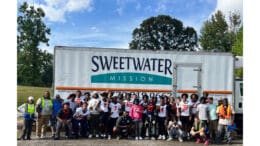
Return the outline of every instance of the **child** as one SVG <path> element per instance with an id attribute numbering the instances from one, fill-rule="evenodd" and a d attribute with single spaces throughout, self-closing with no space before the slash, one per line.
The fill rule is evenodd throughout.
<path id="1" fill-rule="evenodd" d="M 100 132 L 99 124 L 100 122 L 100 109 L 101 99 L 100 101 L 99 96 L 97 92 L 94 92 L 91 99 L 90 100 L 88 104 L 88 109 L 90 112 L 90 124 L 91 126 L 89 138 L 92 138 L 92 136 L 96 136 L 96 138 L 99 138 Z"/>
<path id="2" fill-rule="evenodd" d="M 77 108 L 76 111 L 73 116 L 74 120 L 73 121 L 73 129 L 75 134 L 75 138 L 78 138 L 78 135 L 79 123 L 81 127 L 81 131 L 80 133 L 82 137 L 86 137 L 87 128 L 88 126 L 87 119 L 90 113 L 87 109 L 88 104 L 85 102 L 84 102 L 81 107 Z"/>
<path id="3" fill-rule="evenodd" d="M 57 128 L 54 140 L 56 140 L 60 139 L 60 132 L 62 127 L 65 127 L 65 132 L 66 130 L 65 136 L 66 138 L 70 138 L 71 136 L 71 132 L 72 126 L 71 122 L 73 117 L 73 113 L 72 109 L 69 108 L 69 103 L 67 102 L 65 103 L 63 103 L 63 107 L 58 113 L 56 119 L 57 117 Z"/>
<path id="4" fill-rule="evenodd" d="M 109 108 L 108 110 L 109 103 L 107 98 L 108 94 L 107 92 L 102 92 L 104 93 L 101 93 L 102 98 L 100 106 L 101 111 L 100 113 L 101 117 L 100 115 L 101 127 L 101 137 L 104 138 L 106 137 L 108 133 L 109 121 L 109 115 L 110 117 Z"/>
<path id="5" fill-rule="evenodd" d="M 182 124 L 180 120 L 179 121 L 177 117 L 172 117 L 172 120 L 170 121 L 169 122 L 167 129 L 169 137 L 167 140 L 167 141 L 171 141 L 174 137 L 178 137 L 178 140 L 181 142 L 183 142 L 183 137 L 182 139 L 183 131 L 181 130 L 182 126 L 181 128 Z"/>
<path id="6" fill-rule="evenodd" d="M 25 140 L 25 136 L 27 136 L 26 140 L 31 140 L 31 139 L 30 135 L 31 137 L 32 125 L 35 117 L 34 114 L 35 112 L 34 97 L 30 96 L 29 98 L 28 96 L 28 100 L 27 103 L 25 103 L 18 107 L 18 111 L 24 113 L 24 119 L 22 133 L 20 137 L 20 138 L 17 139 L 19 140 Z"/>
<path id="7" fill-rule="evenodd" d="M 148 129 L 148 133 L 150 134 L 148 134 L 151 139 L 151 140 L 155 140 L 157 126 L 156 128 L 156 122 L 155 109 L 156 105 L 155 104 L 155 97 L 153 97 L 149 99 L 149 102 L 147 106 L 147 113 Z"/>
<path id="8" fill-rule="evenodd" d="M 197 139 L 196 143 L 200 143 L 203 139 L 205 141 L 204 145 L 208 145 L 209 143 L 208 139 L 206 138 L 205 129 L 206 128 L 202 127 L 201 123 L 197 116 L 195 116 L 194 119 L 194 123 L 192 127 L 190 132 L 191 136 L 196 138 Z"/>
<path id="9" fill-rule="evenodd" d="M 132 117 L 135 127 L 135 140 L 142 140 L 141 134 L 142 126 L 142 122 L 143 108 L 140 104 L 139 106 L 139 99 L 137 98 L 135 98 L 134 103 L 135 104 L 131 106 L 130 113 L 129 112 L 131 119 Z"/>

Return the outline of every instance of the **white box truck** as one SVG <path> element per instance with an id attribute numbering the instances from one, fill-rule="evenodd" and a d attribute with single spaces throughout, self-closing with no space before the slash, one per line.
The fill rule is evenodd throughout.
<path id="1" fill-rule="evenodd" d="M 242 97 L 243 85 L 242 81 L 235 81 L 234 74 L 235 62 L 235 58 L 232 53 L 198 52 L 157 51 L 120 49 L 102 48 L 78 47 L 74 47 L 56 46 L 54 50 L 54 94 L 59 94 L 65 99 L 67 95 L 76 90 L 87 91 L 105 91 L 126 92 L 147 93 L 152 95 L 159 94 L 168 94 L 176 97 L 183 93 L 196 93 L 201 97 L 203 92 L 207 92 L 210 96 L 214 97 L 214 102 L 216 102 L 222 98 L 228 98 L 229 103 L 233 104 L 236 114 L 242 115 Z"/>

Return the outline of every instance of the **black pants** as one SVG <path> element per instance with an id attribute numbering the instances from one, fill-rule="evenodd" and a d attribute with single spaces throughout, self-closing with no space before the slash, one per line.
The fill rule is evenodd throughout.
<path id="1" fill-rule="evenodd" d="M 99 135 L 100 133 L 100 126 L 99 128 L 100 121 L 100 117 L 99 119 L 100 114 L 91 114 L 91 116 L 90 123 L 91 121 L 90 126 L 91 124 L 90 128 L 91 126 L 90 133 L 91 134 L 94 136 L 95 135 Z"/>
<path id="2" fill-rule="evenodd" d="M 166 130 L 165 119 L 167 118 L 163 117 L 158 117 L 158 122 L 159 130 L 158 134 L 161 135 L 166 135 L 167 134 Z"/>
<path id="3" fill-rule="evenodd" d="M 110 134 L 112 137 L 113 133 L 113 128 L 116 124 L 116 122 L 118 118 L 110 118 L 109 123 L 109 130 L 108 128 L 109 132 L 109 136 Z"/>
<path id="4" fill-rule="evenodd" d="M 99 115 L 102 115 L 100 116 L 101 126 L 101 130 L 102 134 L 108 134 L 108 131 L 109 127 L 108 129 L 109 125 L 109 113 L 107 112 L 103 112 Z"/>
<path id="5" fill-rule="evenodd" d="M 24 119 L 23 125 L 22 134 L 20 137 L 21 139 L 25 139 L 25 136 L 27 136 L 27 139 L 30 139 L 32 129 L 33 119 Z"/>
<path id="6" fill-rule="evenodd" d="M 189 126 L 189 116 L 181 116 L 180 119 L 182 123 L 183 127 L 183 131 L 186 133 L 189 133 L 189 129 L 190 131 Z"/>

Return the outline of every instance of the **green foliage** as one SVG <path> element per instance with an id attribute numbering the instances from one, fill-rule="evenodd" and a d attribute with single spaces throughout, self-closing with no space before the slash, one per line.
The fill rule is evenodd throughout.
<path id="1" fill-rule="evenodd" d="M 243 78 L 243 68 L 238 68 L 240 69 L 236 69 L 235 72 L 235 76 L 241 78 Z"/>
<path id="2" fill-rule="evenodd" d="M 140 24 L 140 28 L 135 28 L 132 34 L 133 39 L 130 43 L 129 45 L 130 49 L 149 50 L 168 50 L 189 51 L 194 51 L 196 46 L 197 46 L 197 34 L 195 30 L 191 27 L 184 27 L 182 22 L 181 21 L 166 15 L 160 15 L 156 17 L 151 17 L 145 20 Z"/>
<path id="3" fill-rule="evenodd" d="M 22 85 L 45 86 L 49 86 L 52 81 L 52 75 L 52 71 L 50 68 L 52 59 L 52 55 L 46 52 L 39 49 L 38 47 L 40 43 L 45 43 L 48 47 L 48 40 L 47 35 L 50 35 L 50 28 L 47 28 L 42 19 L 43 19 L 45 15 L 43 10 L 40 8 L 35 9 L 33 6 L 29 6 L 25 1 L 18 9 L 17 28 L 18 33 L 17 34 L 17 56 L 18 54 L 17 71 L 18 76 L 17 80 L 18 84 Z M 47 75 L 49 79 L 45 79 Z"/>
<path id="4" fill-rule="evenodd" d="M 203 50 L 209 51 L 226 52 L 231 52 L 232 47 L 235 41 L 236 36 L 237 32 L 237 27 L 241 25 L 240 15 L 237 13 L 230 13 L 229 19 L 230 21 L 230 26 L 228 26 L 228 24 L 225 19 L 225 17 L 221 11 L 217 11 L 214 15 L 212 15 L 210 20 L 205 21 L 204 24 L 201 29 L 201 34 L 199 40 Z"/>
<path id="5" fill-rule="evenodd" d="M 53 92 L 52 88 L 48 87 L 40 87 L 24 86 L 17 86 L 17 104 L 18 106 L 26 102 L 29 96 L 33 96 L 35 100 L 36 100 L 41 97 L 43 96 L 45 90 L 46 91 L 50 91 L 51 95 L 53 95 L 53 93 L 51 92 Z"/>
<path id="6" fill-rule="evenodd" d="M 232 48 L 232 52 L 237 56 L 243 56 L 243 27 L 241 27 L 238 32 L 235 43 L 234 44 Z"/>

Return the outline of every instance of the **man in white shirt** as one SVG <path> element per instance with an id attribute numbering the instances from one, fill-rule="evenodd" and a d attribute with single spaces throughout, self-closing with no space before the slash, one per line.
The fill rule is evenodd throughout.
<path id="1" fill-rule="evenodd" d="M 89 138 L 93 137 L 92 136 L 92 135 L 96 135 L 96 138 L 99 138 L 100 132 L 99 124 L 100 122 L 100 117 L 99 119 L 100 113 L 100 106 L 101 102 L 99 98 L 98 93 L 94 92 L 92 98 L 89 102 L 88 109 L 90 112 L 90 118 L 91 116 L 90 123 L 91 126 Z"/>
<path id="2" fill-rule="evenodd" d="M 80 134 L 82 137 L 86 137 L 87 127 L 88 127 L 87 118 L 89 118 L 89 114 L 90 114 L 89 110 L 87 108 L 88 104 L 85 102 L 84 102 L 81 107 L 77 108 L 76 111 L 73 116 L 74 119 L 72 124 L 74 133 L 75 134 L 75 138 L 78 138 L 79 124 L 81 125 L 81 129 Z"/>
<path id="3" fill-rule="evenodd" d="M 109 124 L 110 122 L 109 127 L 109 132 L 108 139 L 110 140 L 113 133 L 113 128 L 115 127 L 117 119 L 118 119 L 120 110 L 121 110 L 121 104 L 117 102 L 117 97 L 113 96 L 115 97 L 112 97 L 112 101 L 113 102 L 109 103 L 109 109 L 111 114 L 110 117 Z"/>

